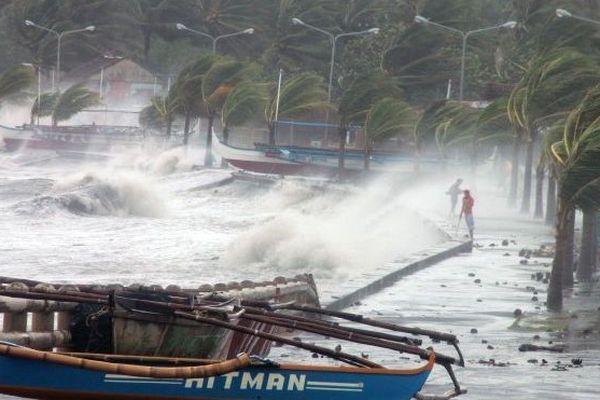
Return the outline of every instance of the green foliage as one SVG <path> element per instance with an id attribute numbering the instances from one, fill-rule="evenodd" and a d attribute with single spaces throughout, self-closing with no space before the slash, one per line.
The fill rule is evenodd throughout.
<path id="1" fill-rule="evenodd" d="M 365 130 L 369 147 L 374 143 L 399 134 L 412 131 L 416 119 L 416 115 L 413 109 L 406 103 L 400 100 L 393 98 L 383 98 L 375 103 L 370 109 L 367 114 L 365 126 Z"/>
<path id="2" fill-rule="evenodd" d="M 279 118 L 292 118 L 304 115 L 311 112 L 324 110 L 330 107 L 326 100 L 327 96 L 327 92 L 325 91 L 323 79 L 317 75 L 309 73 L 303 73 L 284 80 L 281 88 L 279 106 Z M 276 105 L 276 87 L 273 87 L 269 101 L 265 109 L 265 118 L 269 127 L 272 128 L 275 117 Z"/>
<path id="3" fill-rule="evenodd" d="M 39 98 L 39 104 L 38 102 L 38 98 L 36 97 L 33 105 L 31 111 L 31 116 L 32 122 L 35 117 L 46 117 L 52 115 L 54 109 L 58 99 L 60 93 L 54 92 L 50 92 L 46 93 L 42 93 Z"/>
<path id="4" fill-rule="evenodd" d="M 18 66 L 12 68 L 0 75 L 0 103 L 8 100 L 12 97 L 21 93 L 31 86 L 35 79 L 30 67 L 22 66 Z"/>
<path id="5" fill-rule="evenodd" d="M 240 125 L 246 122 L 254 119 L 258 119 L 261 112 L 265 107 L 268 100 L 268 89 L 266 84 L 251 82 L 242 82 L 236 86 L 226 98 L 223 104 L 221 116 L 223 126 L 229 126 Z"/>
<path id="6" fill-rule="evenodd" d="M 59 95 L 56 101 L 52 116 L 53 125 L 57 125 L 59 121 L 64 121 L 69 119 L 86 108 L 92 107 L 100 103 L 100 97 L 98 93 L 90 90 L 82 84 L 75 84 Z"/>

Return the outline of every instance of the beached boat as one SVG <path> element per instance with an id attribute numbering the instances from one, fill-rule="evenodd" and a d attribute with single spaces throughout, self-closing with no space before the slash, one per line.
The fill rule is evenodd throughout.
<path id="1" fill-rule="evenodd" d="M 318 306 L 319 301 L 316 287 L 311 275 L 299 275 L 294 278 L 279 277 L 273 280 L 259 283 L 247 281 L 226 284 L 204 285 L 197 289 L 182 289 L 172 286 L 163 289 L 158 286 L 147 287 L 136 285 L 125 287 L 118 285 L 103 286 L 97 285 L 55 285 L 23 279 L 0 277 L 0 310 L 4 320 L 0 340 L 7 341 L 44 350 L 60 347 L 75 351 L 110 353 L 126 355 L 204 358 L 222 359 L 234 357 L 241 347 L 256 355 L 268 355 L 272 342 L 260 338 L 209 324 L 205 324 L 171 315 L 168 310 L 188 310 L 192 305 L 210 307 L 205 310 L 218 318 L 224 318 L 226 314 L 223 308 L 244 301 L 275 302 L 293 302 L 299 304 Z M 245 319 L 233 318 L 235 324 L 248 329 L 271 333 L 278 331 L 272 324 Z M 55 311 L 58 328 L 54 329 Z M 211 301 L 216 295 L 217 301 Z"/>
<path id="2" fill-rule="evenodd" d="M 25 125 L 13 128 L 0 125 L 0 139 L 4 144 L 4 148 L 9 151 L 14 151 L 25 148 L 34 149 L 83 152 L 87 151 L 102 152 L 108 151 L 115 147 L 139 145 L 143 137 L 141 130 L 137 127 L 92 125 L 72 126 L 39 126 Z"/>
<path id="3" fill-rule="evenodd" d="M 110 399 L 114 400 L 149 399 L 164 400 L 187 399 L 270 400 L 321 400 L 348 400 L 352 399 L 371 400 L 409 400 L 420 391 L 434 365 L 435 355 L 432 351 L 429 361 L 419 368 L 402 370 L 378 368 L 334 367 L 277 364 L 269 361 L 249 357 L 245 353 L 232 360 L 216 363 L 203 362 L 199 360 L 147 358 L 128 359 L 129 363 L 122 358 L 99 355 L 70 355 L 45 352 L 2 344 L 0 348 L 0 393 L 31 398 L 63 400 L 67 399 L 90 400 Z"/>
<path id="4" fill-rule="evenodd" d="M 222 142 L 217 136 L 213 134 L 213 143 L 215 150 L 223 159 L 236 168 L 247 171 L 264 174 L 327 177 L 337 176 L 339 172 L 338 164 L 339 152 L 331 149 L 311 148 L 287 145 L 273 146 L 257 143 L 253 149 L 241 148 Z M 409 172 L 414 169 L 415 160 L 411 157 L 388 153 L 375 153 L 370 156 L 370 173 L 387 172 L 391 171 L 398 172 L 404 171 Z M 364 173 L 364 152 L 353 150 L 347 150 L 344 154 L 344 166 L 346 174 L 355 175 Z"/>

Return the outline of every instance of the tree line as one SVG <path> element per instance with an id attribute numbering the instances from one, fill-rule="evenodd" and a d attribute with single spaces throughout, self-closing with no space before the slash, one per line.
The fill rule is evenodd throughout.
<path id="1" fill-rule="evenodd" d="M 571 18 L 558 18 L 555 9 L 568 7 L 571 13 L 600 19 L 600 5 L 594 0 L 458 0 L 450 2 L 431 0 L 301 0 L 203 0 L 66 1 L 22 0 L 3 3 L 0 27 L 8 39 L 3 52 L 40 65 L 53 65 L 53 37 L 23 25 L 25 18 L 62 30 L 94 23 L 98 31 L 66 44 L 65 70 L 106 51 L 134 59 L 156 74 L 175 75 L 174 83 L 164 96 L 155 97 L 139 118 L 142 124 L 159 128 L 170 136 L 174 120 L 182 119 L 184 141 L 188 139 L 194 119 L 206 117 L 208 133 L 217 119 L 221 120 L 225 142 L 231 127 L 260 120 L 269 131 L 270 144 L 275 144 L 276 75 L 281 68 L 286 74 L 279 100 L 279 117 L 298 117 L 313 112 L 332 113 L 338 126 L 340 169 L 344 167 L 344 148 L 349 125 L 362 125 L 366 131 L 365 169 L 374 143 L 389 136 L 402 136 L 417 154 L 434 151 L 443 162 L 466 157 L 474 166 L 495 152 L 512 163 L 509 203 L 557 225 L 556 248 L 547 301 L 548 308 L 555 310 L 562 308 L 562 289 L 572 286 L 575 272 L 580 280 L 590 280 L 595 267 L 595 217 L 599 207 L 600 145 L 600 30 L 593 24 Z M 413 23 L 417 14 L 462 32 L 516 20 L 516 29 L 478 34 L 469 39 L 465 60 L 465 100 L 486 102 L 487 107 L 473 107 L 473 103 L 457 101 L 455 92 L 446 98 L 447 81 L 458 82 L 461 60 L 460 37 L 431 26 Z M 332 88 L 327 85 L 331 44 L 329 37 L 293 23 L 294 17 L 333 34 L 379 29 L 379 33 L 339 40 Z M 12 98 L 32 83 L 21 66 L 6 71 L 0 80 L 0 101 Z M 255 33 L 220 42 L 216 56 L 205 38 L 176 30 L 177 22 L 214 36 L 253 28 Z M 577 272 L 573 262 L 574 212 L 583 210 L 584 224 L 582 245 Z M 23 72 L 20 88 L 13 76 L 17 70 Z M 209 151 L 204 164 L 212 165 Z M 206 134 L 208 150 L 213 136 Z"/>

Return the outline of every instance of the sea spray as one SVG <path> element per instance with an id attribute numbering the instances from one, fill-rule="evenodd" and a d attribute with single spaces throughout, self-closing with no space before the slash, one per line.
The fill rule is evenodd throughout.
<path id="1" fill-rule="evenodd" d="M 223 266 L 246 265 L 251 269 L 271 270 L 275 273 L 313 272 L 318 278 L 331 279 L 346 277 L 367 272 L 382 264 L 440 241 L 443 237 L 434 227 L 423 223 L 423 219 L 415 212 L 403 204 L 389 187 L 384 185 L 375 185 L 357 193 L 346 192 L 342 189 L 324 192 L 320 190 L 307 191 L 306 185 L 288 185 L 284 183 L 282 187 L 275 188 L 265 197 L 264 206 L 273 213 L 273 218 L 241 235 L 229 248 L 222 261 Z"/>
<path id="2" fill-rule="evenodd" d="M 49 214 L 61 208 L 73 214 L 86 215 L 109 216 L 125 217 L 129 216 L 152 217 L 160 217 L 165 215 L 166 209 L 162 198 L 153 187 L 150 180 L 140 175 L 130 173 L 126 174 L 113 172 L 109 174 L 86 172 L 68 176 L 56 182 L 50 192 L 36 197 L 33 200 L 19 203 L 16 207 L 19 212 L 26 213 Z"/>

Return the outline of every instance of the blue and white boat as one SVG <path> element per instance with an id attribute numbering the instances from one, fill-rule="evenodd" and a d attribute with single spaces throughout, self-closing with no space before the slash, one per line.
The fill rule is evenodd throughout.
<path id="1" fill-rule="evenodd" d="M 207 362 L 197 366 L 191 366 L 196 360 L 155 358 L 151 357 L 129 358 L 130 363 L 114 362 L 120 357 L 100 355 L 73 355 L 45 352 L 3 343 L 0 347 L 0 393 L 36 399 L 121 400 L 142 399 L 173 400 L 177 399 L 284 400 L 410 400 L 420 391 L 434 366 L 435 356 L 433 351 L 425 364 L 415 369 L 397 369 L 292 365 L 278 364 L 264 360 L 253 360 L 244 353 L 235 359 L 213 363 Z"/>

